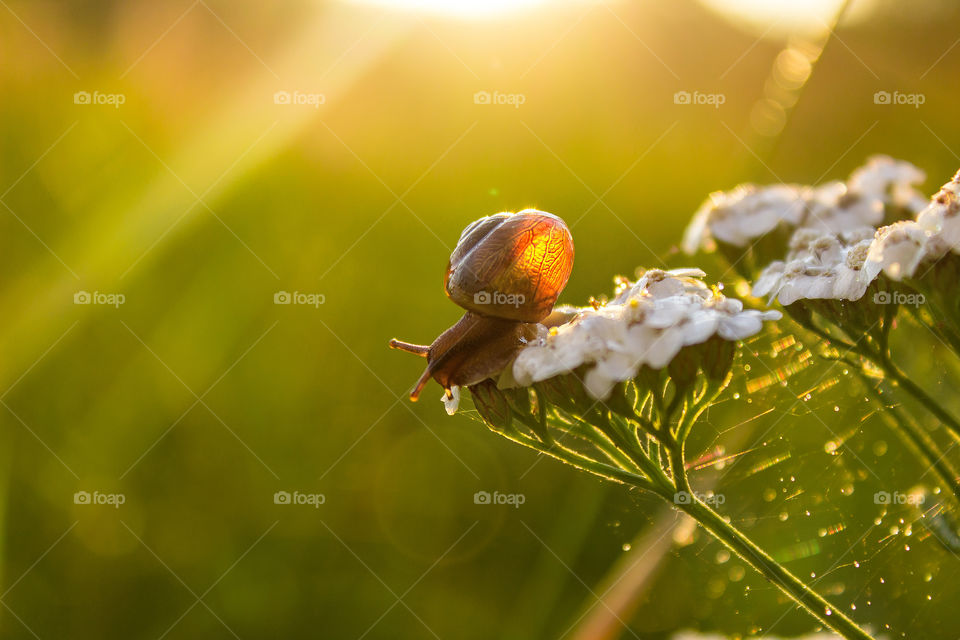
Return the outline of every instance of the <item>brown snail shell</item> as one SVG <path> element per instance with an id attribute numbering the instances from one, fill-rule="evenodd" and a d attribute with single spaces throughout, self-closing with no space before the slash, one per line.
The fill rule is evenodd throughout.
<path id="1" fill-rule="evenodd" d="M 450 258 L 444 282 L 447 295 L 459 306 L 479 314 L 528 322 L 536 322 L 549 314 L 571 273 L 574 253 L 572 237 L 566 225 L 558 216 L 528 208 L 518 213 L 500 213 L 480 219 L 466 228 Z"/>
<path id="2" fill-rule="evenodd" d="M 452 386 L 469 386 L 497 374 L 513 359 L 520 348 L 538 334 L 538 322 L 549 315 L 572 270 L 574 250 L 571 234 L 561 218 L 532 208 L 516 213 L 500 213 L 477 220 L 465 229 L 449 260 L 444 282 L 447 295 L 467 311 L 457 323 L 438 337 L 429 347 L 391 340 L 389 346 L 428 358 L 428 366 L 409 396 L 414 401 L 432 376 L 450 396 Z"/>

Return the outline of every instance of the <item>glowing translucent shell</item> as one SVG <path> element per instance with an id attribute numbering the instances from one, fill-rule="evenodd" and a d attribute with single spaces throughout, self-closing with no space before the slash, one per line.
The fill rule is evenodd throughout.
<path id="1" fill-rule="evenodd" d="M 564 222 L 558 216 L 528 208 L 517 213 L 500 213 L 477 220 L 465 229 L 450 259 L 445 279 L 445 289 L 448 296 L 461 307 L 482 315 L 527 322 L 536 322 L 548 315 L 571 274 L 574 255 L 572 236 Z"/>

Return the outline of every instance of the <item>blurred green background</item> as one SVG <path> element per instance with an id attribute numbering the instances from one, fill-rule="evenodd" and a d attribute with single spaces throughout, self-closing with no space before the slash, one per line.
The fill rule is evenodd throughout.
<path id="1" fill-rule="evenodd" d="M 611 276 L 643 266 L 693 266 L 674 249 L 689 217 L 709 192 L 746 181 L 814 183 L 844 177 L 873 152 L 901 157 L 927 170 L 930 194 L 960 166 L 958 7 L 953 1 L 854 1 L 831 36 L 837 2 L 684 1 L 364 4 L 340 2 L 2 0 L 0 8 L 2 319 L 0 350 L 1 635 L 6 638 L 664 638 L 683 628 L 741 636 L 809 633 L 815 626 L 766 583 L 656 499 L 599 482 L 499 439 L 464 411 L 447 417 L 432 383 L 416 406 L 405 399 L 424 362 L 386 348 L 390 337 L 428 343 L 462 313 L 442 293 L 443 268 L 463 226 L 485 214 L 534 206 L 558 214 L 571 224 L 577 251 L 574 273 L 561 300 L 577 304 L 611 289 Z M 727 496 L 721 511 L 855 617 L 891 638 L 960 638 L 958 559 L 907 505 L 877 506 L 874 491 L 904 491 L 925 479 L 849 378 L 808 357 L 788 334 L 757 340 L 739 397 L 729 394 L 699 436 L 706 466 L 693 480 Z M 908 367 L 938 394 L 953 388 L 953 372 L 924 337 L 907 334 Z M 523 494 L 519 507 L 474 504 L 476 491 Z M 922 106 L 875 103 L 877 91 L 924 95 Z M 676 103 L 677 91 L 724 96 L 721 106 Z M 279 491 L 324 496 L 323 505 L 274 503 Z M 123 505 L 75 503 L 76 492 L 122 496 Z M 116 294 L 124 304 L 74 304 L 77 293 Z M 317 304 L 274 304 L 277 292 L 316 294 Z M 783 372 L 784 385 L 766 383 L 767 367 Z M 730 276 L 708 261 L 711 279 Z"/>

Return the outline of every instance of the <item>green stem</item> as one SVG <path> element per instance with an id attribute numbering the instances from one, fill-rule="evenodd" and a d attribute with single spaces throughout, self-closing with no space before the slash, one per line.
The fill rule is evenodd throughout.
<path id="1" fill-rule="evenodd" d="M 552 447 L 548 447 L 538 440 L 524 435 L 518 432 L 496 431 L 502 436 L 512 441 L 592 474 L 608 480 L 648 490 L 656 490 L 650 479 L 624 469 L 599 462 L 555 443 Z"/>
<path id="2" fill-rule="evenodd" d="M 909 393 L 929 411 L 940 420 L 955 440 L 960 443 L 960 423 L 933 398 L 896 366 L 887 355 L 879 355 L 875 360 L 879 367 Z"/>
<path id="3" fill-rule="evenodd" d="M 605 434 L 613 440 L 614 446 L 625 455 L 627 456 L 634 466 L 648 477 L 653 483 L 658 485 L 662 488 L 669 485 L 669 480 L 663 472 L 659 465 L 655 463 L 653 459 L 631 445 L 630 441 L 618 431 L 611 429 L 612 433 Z"/>
<path id="4" fill-rule="evenodd" d="M 724 380 L 718 380 L 708 379 L 706 387 L 700 397 L 692 400 L 685 409 L 681 417 L 677 430 L 677 441 L 681 444 L 685 442 L 694 425 L 705 410 L 712 404 L 728 385 L 731 378 L 729 376 Z"/>
<path id="5" fill-rule="evenodd" d="M 867 378 L 863 371 L 858 369 L 858 373 L 871 396 L 885 410 L 880 413 L 895 429 L 899 436 L 907 442 L 955 497 L 956 501 L 960 505 L 960 476 L 946 458 L 946 454 L 942 452 L 936 442 L 914 421 L 907 415 L 895 407 L 887 405 L 881 393 Z"/>
<path id="6" fill-rule="evenodd" d="M 960 443 L 960 423 L 934 399 L 897 367 L 888 354 L 886 334 L 882 336 L 880 348 L 874 349 L 855 343 L 839 340 L 810 322 L 804 322 L 794 317 L 798 324 L 822 338 L 836 342 L 852 352 L 871 362 L 893 379 L 906 391 L 942 422 L 954 440 Z M 897 412 L 893 416 L 902 428 L 902 434 L 910 440 L 924 459 L 960 499 L 960 486 L 956 475 L 945 461 L 944 456 L 932 439 L 917 425 Z M 861 366 L 842 357 L 849 364 L 855 368 L 864 380 L 868 389 L 874 389 L 865 378 Z M 884 322 L 888 327 L 891 322 Z"/>
<path id="7" fill-rule="evenodd" d="M 942 341 L 949 345 L 956 355 L 960 356 L 960 336 L 945 322 L 938 325 L 936 321 L 937 318 L 945 319 L 950 318 L 956 322 L 956 315 L 939 303 L 939 292 L 923 286 L 916 282 L 914 288 L 920 290 L 926 298 L 925 305 L 934 309 L 929 316 L 922 311 L 920 307 L 916 305 L 908 309 L 911 316 L 920 324 L 929 330 Z"/>
<path id="8" fill-rule="evenodd" d="M 846 639 L 872 640 L 871 636 L 858 626 L 853 620 L 833 606 L 829 602 L 780 564 L 703 502 L 691 493 L 691 498 L 686 504 L 676 505 L 695 520 L 729 549 L 776 586 L 799 606 L 805 609 L 826 626 Z"/>
<path id="9" fill-rule="evenodd" d="M 660 493 L 661 497 L 689 515 L 729 549 L 779 589 L 799 606 L 805 609 L 822 623 L 846 639 L 872 640 L 871 636 L 862 629 L 850 618 L 836 608 L 769 555 L 690 491 L 689 481 L 687 477 L 682 442 L 670 450 L 671 466 L 674 471 L 676 491 L 685 491 L 687 499 L 680 501 L 674 499 L 674 495 Z"/>

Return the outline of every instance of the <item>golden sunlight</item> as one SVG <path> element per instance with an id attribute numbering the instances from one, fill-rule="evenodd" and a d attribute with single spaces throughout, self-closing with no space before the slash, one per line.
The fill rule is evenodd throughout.
<path id="1" fill-rule="evenodd" d="M 418 11 L 464 18 L 492 18 L 523 11 L 546 4 L 546 0 L 352 0 L 356 3 L 379 6 L 397 10 Z"/>
<path id="2" fill-rule="evenodd" d="M 798 32 L 813 34 L 827 31 L 845 0 L 700 0 L 702 4 L 734 20 L 748 25 L 758 30 L 765 35 L 779 35 Z"/>

